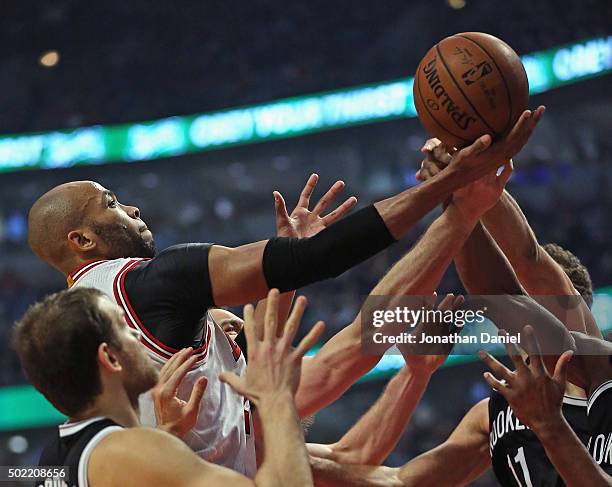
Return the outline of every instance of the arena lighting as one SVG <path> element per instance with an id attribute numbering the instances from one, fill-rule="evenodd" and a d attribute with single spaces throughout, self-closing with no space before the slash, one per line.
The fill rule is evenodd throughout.
<path id="1" fill-rule="evenodd" d="M 45 53 L 39 58 L 39 62 L 42 66 L 50 68 L 56 66 L 59 61 L 59 53 L 54 50 Z"/>
<path id="2" fill-rule="evenodd" d="M 0 173 L 26 169 L 48 169 L 115 162 L 128 162 L 176 156 L 233 146 L 299 136 L 305 134 L 394 119 L 415 117 L 416 113 L 412 98 L 413 77 L 404 79 L 273 101 L 268 103 L 188 116 L 180 116 L 126 125 L 94 126 L 50 132 L 0 136 Z M 612 69 L 612 36 L 595 38 L 526 55 L 521 57 L 529 77 L 531 95 L 569 84 L 609 73 Z"/>
<path id="3" fill-rule="evenodd" d="M 464 0 L 447 0 L 448 5 L 452 8 L 457 10 L 460 9 L 464 8 L 466 5 L 466 1 Z"/>
<path id="4" fill-rule="evenodd" d="M 66 420 L 65 416 L 56 410 L 41 394 L 28 384 L 0 388 L 0 431 L 11 431 L 56 425 Z M 604 337 L 612 330 L 612 287 L 599 288 L 595 291 L 592 311 Z M 402 355 L 389 353 L 382 357 L 377 365 L 358 382 L 364 382 L 387 378 L 397 372 L 405 364 Z M 442 367 L 453 366 L 478 360 L 477 356 L 469 355 L 450 355 Z M 313 355 L 317 352 L 318 347 L 314 347 L 307 355 Z M 503 347 L 499 349 L 503 354 Z"/>

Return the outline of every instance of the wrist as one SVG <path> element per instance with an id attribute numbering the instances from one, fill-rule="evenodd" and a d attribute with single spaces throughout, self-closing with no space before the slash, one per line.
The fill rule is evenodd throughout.
<path id="1" fill-rule="evenodd" d="M 460 228 L 465 234 L 469 236 L 479 220 L 480 215 L 475 214 L 458 205 L 457 206 L 452 200 L 447 207 L 445 212 L 451 221 L 453 226 Z"/>
<path id="2" fill-rule="evenodd" d="M 180 439 L 184 436 L 184 434 L 172 425 L 168 424 L 158 424 L 156 428 L 160 430 L 170 434 Z"/>
<path id="3" fill-rule="evenodd" d="M 558 438 L 563 436 L 563 431 L 568 425 L 565 419 L 560 412 L 552 414 L 545 418 L 534 422 L 529 426 L 542 442 L 552 442 L 557 441 Z"/>
<path id="4" fill-rule="evenodd" d="M 263 417 L 269 414 L 276 416 L 279 411 L 295 411 L 295 401 L 293 393 L 289 390 L 286 391 L 277 391 L 261 395 L 257 401 L 253 401 L 262 417 Z"/>

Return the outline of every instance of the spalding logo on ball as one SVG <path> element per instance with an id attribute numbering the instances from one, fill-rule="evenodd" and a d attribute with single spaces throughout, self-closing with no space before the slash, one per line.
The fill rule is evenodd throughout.
<path id="1" fill-rule="evenodd" d="M 528 104 L 529 88 L 526 73 L 520 59 L 513 49 L 500 39 L 485 33 L 469 32 L 447 37 L 430 49 L 419 64 L 413 86 L 414 101 L 419 118 L 426 130 L 450 147 L 462 147 L 468 145 L 482 135 L 489 134 L 496 140 L 508 134 Z"/>

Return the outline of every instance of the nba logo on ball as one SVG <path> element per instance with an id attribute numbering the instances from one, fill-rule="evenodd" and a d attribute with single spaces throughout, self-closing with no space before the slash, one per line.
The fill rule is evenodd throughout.
<path id="1" fill-rule="evenodd" d="M 511 47 L 496 37 L 482 33 L 471 32 L 453 35 L 444 39 L 430 49 L 418 66 L 413 88 L 414 102 L 420 120 L 425 129 L 450 147 L 462 147 L 468 145 L 482 135 L 490 134 L 495 140 L 507 135 L 527 106 L 529 90 L 526 72 L 518 56 Z"/>

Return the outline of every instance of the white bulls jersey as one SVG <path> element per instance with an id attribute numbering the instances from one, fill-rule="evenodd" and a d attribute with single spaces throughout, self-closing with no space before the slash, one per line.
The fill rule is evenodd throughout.
<path id="1" fill-rule="evenodd" d="M 193 369 L 188 372 L 179 389 L 178 396 L 187 401 L 194 384 L 203 375 L 209 380 L 201 405 L 197 424 L 183 439 L 201 458 L 216 464 L 225 466 L 250 477 L 255 477 L 256 466 L 253 427 L 249 404 L 245 399 L 219 380 L 218 375 L 222 372 L 234 372 L 242 376 L 246 367 L 245 359 L 239 348 L 207 314 L 201 334 L 201 345 L 194 351 L 200 357 Z M 68 278 L 69 287 L 92 287 L 98 289 L 112 299 L 124 310 L 128 324 L 142 333 L 142 341 L 150 356 L 160 369 L 176 350 L 161 342 L 151 333 L 146 321 L 135 313 L 131 294 L 126 293 L 126 274 L 137 268 L 150 268 L 143 271 L 149 274 L 159 256 L 152 260 L 144 259 L 121 259 L 91 262 L 74 271 Z M 140 397 L 140 420 L 143 425 L 155 426 L 156 422 L 151 394 L 147 392 Z M 159 294 L 160 303 L 165 301 L 163 286 L 157 285 L 151 292 Z M 146 286 L 155 279 L 155 275 L 146 274 L 140 285 Z M 168 278 L 165 271 L 164 279 Z"/>

